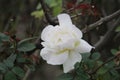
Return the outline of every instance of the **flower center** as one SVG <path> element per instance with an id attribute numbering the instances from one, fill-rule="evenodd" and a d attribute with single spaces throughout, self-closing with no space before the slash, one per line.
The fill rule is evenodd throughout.
<path id="1" fill-rule="evenodd" d="M 73 48 L 71 48 L 67 47 L 59 51 L 58 54 L 61 54 L 66 52 L 71 53 L 71 51 L 74 51 L 76 47 L 78 47 L 80 43 L 79 41 L 75 41 L 74 44 Z M 74 43 L 69 43 L 72 44 Z"/>

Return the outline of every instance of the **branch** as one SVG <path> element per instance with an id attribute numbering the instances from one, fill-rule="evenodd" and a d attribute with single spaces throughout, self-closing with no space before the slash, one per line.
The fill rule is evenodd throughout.
<path id="1" fill-rule="evenodd" d="M 112 57 L 106 61 L 97 68 L 92 72 L 89 74 L 94 74 L 102 67 L 107 63 L 115 59 L 117 56 L 113 56 L 115 57 Z"/>
<path id="2" fill-rule="evenodd" d="M 21 80 L 27 80 L 28 77 L 31 73 L 31 71 L 32 70 L 28 69 L 23 79 Z"/>
<path id="3" fill-rule="evenodd" d="M 111 41 L 115 34 L 115 30 L 118 24 L 120 24 L 120 18 L 117 19 L 117 20 L 111 27 L 104 36 L 103 38 L 98 41 L 95 45 L 95 50 L 97 50 L 97 51 L 101 49 L 101 47 L 102 49 L 104 45 L 105 45 Z"/>
<path id="4" fill-rule="evenodd" d="M 120 15 L 120 8 L 119 10 L 110 15 L 100 19 L 100 20 L 92 24 L 91 24 L 86 28 L 82 29 L 82 32 L 85 33 L 95 28 L 103 23 L 111 20 L 115 18 Z"/>
<path id="5" fill-rule="evenodd" d="M 57 23 L 56 22 L 51 19 L 53 18 L 50 18 L 49 14 L 47 13 L 49 13 L 47 9 L 44 1 L 46 0 L 40 0 L 41 6 L 42 8 L 47 21 L 49 22 L 47 23 L 50 23 L 52 25 L 56 25 Z"/>
<path id="6" fill-rule="evenodd" d="M 108 63 L 113 60 L 117 58 L 119 58 L 120 54 L 120 52 L 115 53 L 118 55 L 114 55 L 116 56 L 110 58 L 102 64 L 96 68 L 96 69 L 91 72 L 88 73 L 90 74 L 94 74 L 102 67 L 107 63 Z"/>

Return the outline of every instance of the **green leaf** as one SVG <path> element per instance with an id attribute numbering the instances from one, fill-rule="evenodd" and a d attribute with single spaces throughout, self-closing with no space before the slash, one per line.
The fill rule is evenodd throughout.
<path id="1" fill-rule="evenodd" d="M 93 69 L 95 65 L 95 61 L 90 59 L 89 59 L 85 62 L 89 69 L 90 68 L 91 69 L 92 67 Z"/>
<path id="2" fill-rule="evenodd" d="M 27 43 L 22 43 L 18 45 L 17 50 L 19 51 L 23 51 L 24 52 L 32 50 L 36 48 L 35 44 L 26 42 Z"/>
<path id="3" fill-rule="evenodd" d="M 74 65 L 75 69 L 78 69 L 80 67 L 80 63 L 78 62 Z"/>
<path id="4" fill-rule="evenodd" d="M 89 78 L 88 74 L 85 72 L 83 68 L 79 67 L 80 68 L 76 70 L 77 76 L 75 77 L 79 77 L 80 80 L 88 80 Z"/>
<path id="5" fill-rule="evenodd" d="M 116 69 L 111 69 L 110 72 L 112 78 L 113 76 L 113 79 L 111 80 L 119 80 L 120 78 L 119 74 L 120 75 L 118 72 L 119 71 L 114 70 Z"/>
<path id="6" fill-rule="evenodd" d="M 0 33 L 0 40 L 3 41 L 9 41 L 10 39 L 10 37 L 2 33 Z"/>
<path id="7" fill-rule="evenodd" d="M 83 53 L 81 54 L 82 56 L 82 61 L 87 67 L 88 68 L 93 68 L 95 65 L 95 61 L 89 58 L 90 54 L 91 53 Z"/>
<path id="8" fill-rule="evenodd" d="M 16 60 L 16 62 L 21 63 L 25 63 L 27 60 L 22 54 L 18 54 Z"/>
<path id="9" fill-rule="evenodd" d="M 103 64 L 103 62 L 99 60 L 98 62 L 97 60 L 97 65 L 99 66 Z"/>
<path id="10" fill-rule="evenodd" d="M 7 67 L 12 68 L 14 66 L 14 62 L 16 58 L 16 54 L 11 54 L 7 59 L 3 61 L 4 63 Z"/>
<path id="11" fill-rule="evenodd" d="M 20 41 L 18 44 L 19 45 L 23 43 L 25 43 L 31 40 L 38 38 L 39 37 L 30 37 L 32 38 L 27 38 Z"/>
<path id="12" fill-rule="evenodd" d="M 37 10 L 41 9 L 41 4 L 39 3 L 36 8 Z"/>
<path id="13" fill-rule="evenodd" d="M 40 11 L 35 11 L 31 13 L 31 16 L 34 16 L 36 18 L 40 18 L 44 15 L 43 10 L 38 10 Z"/>
<path id="14" fill-rule="evenodd" d="M 56 16 L 62 11 L 62 7 L 58 6 L 56 7 L 54 7 L 53 10 L 54 16 Z"/>
<path id="15" fill-rule="evenodd" d="M 83 80 L 78 76 L 77 76 L 73 79 L 76 80 Z"/>
<path id="16" fill-rule="evenodd" d="M 74 78 L 69 74 L 63 74 L 59 76 L 57 80 L 72 80 Z"/>
<path id="17" fill-rule="evenodd" d="M 17 80 L 17 78 L 15 74 L 12 72 L 10 71 L 6 73 L 4 77 L 4 80 Z"/>
<path id="18" fill-rule="evenodd" d="M 82 56 L 83 61 L 85 61 L 89 58 L 90 54 L 91 53 L 83 53 L 81 54 Z"/>
<path id="19" fill-rule="evenodd" d="M 103 75 L 110 71 L 110 70 L 114 69 L 115 64 L 114 61 L 112 61 L 105 64 L 105 65 L 100 68 L 97 72 L 98 75 Z M 102 65 L 101 63 L 99 66 Z"/>
<path id="20" fill-rule="evenodd" d="M 21 78 L 25 76 L 25 71 L 19 67 L 15 67 L 12 69 L 12 73 L 13 72 L 18 76 Z"/>
<path id="21" fill-rule="evenodd" d="M 3 74 L 4 73 L 9 69 L 7 67 L 4 63 L 0 63 L 0 70 Z"/>
<path id="22" fill-rule="evenodd" d="M 106 65 L 109 69 L 114 68 L 115 64 L 116 65 L 114 61 L 112 61 L 106 64 Z"/>
<path id="23" fill-rule="evenodd" d="M 59 1 L 53 0 L 45 0 L 46 3 L 51 7 L 55 7 Z M 60 0 L 60 1 L 61 1 L 62 0 Z"/>
<path id="24" fill-rule="evenodd" d="M 115 54 L 119 51 L 116 49 L 111 49 L 111 53 L 114 55 L 117 55 Z"/>
<path id="25" fill-rule="evenodd" d="M 105 66 L 101 67 L 97 72 L 97 74 L 102 75 L 104 75 L 109 69 Z"/>
<path id="26" fill-rule="evenodd" d="M 22 40 L 18 43 L 17 50 L 25 52 L 28 51 L 32 50 L 36 48 L 35 44 L 28 42 L 28 41 L 38 38 L 36 37 L 31 37 L 33 38 L 29 38 Z"/>
<path id="27" fill-rule="evenodd" d="M 26 59 L 21 57 L 22 58 L 17 58 L 17 62 L 20 63 L 25 63 L 26 61 Z"/>
<path id="28" fill-rule="evenodd" d="M 2 40 L 0 40 L 0 46 L 4 45 L 3 44 Z"/>
<path id="29" fill-rule="evenodd" d="M 88 75 L 80 73 L 79 77 L 80 79 L 81 80 L 88 80 L 89 79 Z"/>
<path id="30" fill-rule="evenodd" d="M 100 57 L 100 53 L 96 52 L 92 54 L 92 59 L 94 60 L 98 60 Z"/>
<path id="31" fill-rule="evenodd" d="M 106 72 L 108 73 L 104 73 L 106 74 L 102 76 L 103 78 L 103 80 L 114 80 L 110 78 L 112 77 L 111 76 L 109 72 Z"/>
<path id="32" fill-rule="evenodd" d="M 119 73 L 114 69 L 111 69 L 110 72 L 112 75 L 117 77 L 118 75 L 119 77 Z"/>
<path id="33" fill-rule="evenodd" d="M 115 31 L 118 32 L 120 32 L 120 26 L 118 26 Z"/>

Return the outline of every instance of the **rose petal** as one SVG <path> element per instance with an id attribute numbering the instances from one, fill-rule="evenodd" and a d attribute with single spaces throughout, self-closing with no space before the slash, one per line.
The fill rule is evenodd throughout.
<path id="1" fill-rule="evenodd" d="M 79 47 L 78 45 L 77 50 L 81 53 L 83 53 L 90 52 L 93 47 L 91 45 L 84 40 L 82 38 L 80 41 Z"/>
<path id="2" fill-rule="evenodd" d="M 58 18 L 60 27 L 61 27 L 65 28 L 66 32 L 67 30 L 71 30 L 68 32 L 75 33 L 73 35 L 77 36 L 79 38 L 83 37 L 82 36 L 82 32 L 74 25 L 72 23 L 70 16 L 67 14 L 61 14 L 57 16 L 59 17 Z"/>
<path id="3" fill-rule="evenodd" d="M 72 25 L 73 25 L 71 19 L 69 15 L 64 13 L 65 14 L 62 14 L 58 15 L 58 17 L 59 25 L 64 27 L 68 27 Z"/>
<path id="4" fill-rule="evenodd" d="M 78 39 L 82 38 L 83 34 L 82 34 L 81 30 L 74 25 L 71 27 L 72 32 L 70 33 L 73 33 Z"/>
<path id="5" fill-rule="evenodd" d="M 57 65 L 63 64 L 66 60 L 68 57 L 68 51 L 63 51 L 65 52 L 59 53 L 57 54 L 55 50 L 53 49 L 43 48 L 41 51 L 40 55 L 41 55 L 43 59 L 47 61 L 48 64 Z"/>
<path id="6" fill-rule="evenodd" d="M 66 73 L 75 68 L 74 67 L 74 66 L 76 62 L 80 62 L 82 58 L 82 56 L 78 53 L 73 53 L 75 52 L 71 53 L 69 57 L 65 63 L 63 63 L 64 74 L 65 73 Z"/>
<path id="7" fill-rule="evenodd" d="M 75 48 L 75 45 L 76 39 L 71 39 L 67 40 L 63 40 L 65 41 L 55 47 L 59 50 L 65 50 L 63 49 L 71 50 Z"/>
<path id="8" fill-rule="evenodd" d="M 41 34 L 41 38 L 42 40 L 47 42 L 50 43 L 54 43 L 54 42 L 56 39 L 56 37 L 59 37 L 59 33 L 61 29 L 60 28 L 57 24 L 55 27 L 50 25 L 46 27 L 45 28 L 42 32 Z"/>
<path id="9" fill-rule="evenodd" d="M 43 30 L 41 34 L 41 39 L 45 41 L 49 39 L 50 36 L 51 38 L 51 32 L 53 31 L 54 27 L 51 25 L 47 25 L 49 26 L 46 26 Z"/>

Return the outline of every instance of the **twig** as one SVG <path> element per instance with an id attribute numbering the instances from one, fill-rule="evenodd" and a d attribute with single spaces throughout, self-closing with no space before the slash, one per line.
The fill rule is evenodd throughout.
<path id="1" fill-rule="evenodd" d="M 25 75 L 22 80 L 27 80 L 28 77 L 31 73 L 31 71 L 28 66 L 25 65 L 26 69 L 27 67 L 27 73 L 26 71 Z"/>
<path id="2" fill-rule="evenodd" d="M 47 23 L 50 23 L 52 25 L 56 25 L 57 23 L 56 22 L 52 20 L 52 17 L 51 19 L 48 13 L 50 12 L 48 12 L 44 1 L 46 0 L 40 0 L 41 6 L 42 8 L 47 21 L 49 22 Z"/>
<path id="3" fill-rule="evenodd" d="M 97 68 L 92 72 L 90 73 L 92 74 L 96 73 L 99 69 L 107 63 L 111 61 L 117 57 L 118 56 L 115 56 L 111 58 L 106 61 Z"/>
<path id="4" fill-rule="evenodd" d="M 88 28 L 86 28 L 82 29 L 82 32 L 85 33 L 95 28 L 100 25 L 104 22 L 106 22 L 115 18 L 119 15 L 120 15 L 120 8 L 119 10 L 110 15 L 100 19 L 100 20 L 94 23 L 89 25 Z"/>
<path id="5" fill-rule="evenodd" d="M 116 56 L 110 58 L 98 67 L 94 70 L 91 72 L 88 73 L 90 74 L 94 74 L 102 67 L 107 63 L 119 57 L 120 56 L 120 52 L 115 53 L 118 55 L 114 55 Z"/>
<path id="6" fill-rule="evenodd" d="M 109 29 L 102 39 L 99 40 L 95 45 L 95 50 L 97 50 L 97 51 L 101 49 L 102 47 L 108 43 L 110 43 L 108 42 L 112 40 L 110 39 L 114 36 L 115 32 L 114 30 L 115 30 L 117 26 L 120 22 L 120 18 L 118 18 L 118 20 L 112 25 L 111 29 Z"/>
<path id="7" fill-rule="evenodd" d="M 28 77 L 31 73 L 31 71 L 32 70 L 28 69 L 23 79 L 21 80 L 27 80 Z"/>
<path id="8" fill-rule="evenodd" d="M 70 17 L 73 18 L 74 18 L 82 15 L 83 14 L 79 13 L 77 14 Z"/>

